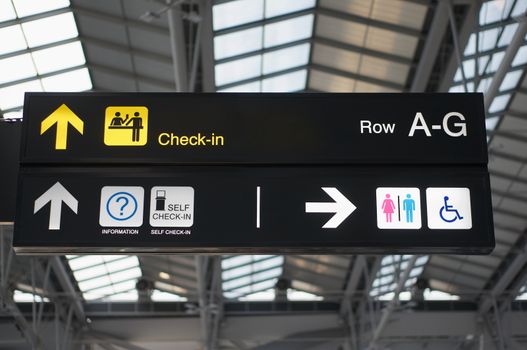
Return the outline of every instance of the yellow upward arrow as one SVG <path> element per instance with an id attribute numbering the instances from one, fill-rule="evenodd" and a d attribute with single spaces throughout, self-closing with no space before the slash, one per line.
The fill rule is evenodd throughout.
<path id="1" fill-rule="evenodd" d="M 67 144 L 68 124 L 71 124 L 81 135 L 83 134 L 84 122 L 68 107 L 64 104 L 63 104 L 53 112 L 41 122 L 41 128 L 40 132 L 41 136 L 44 133 L 55 124 L 57 125 L 55 145 L 55 150 L 63 150 L 67 149 Z"/>

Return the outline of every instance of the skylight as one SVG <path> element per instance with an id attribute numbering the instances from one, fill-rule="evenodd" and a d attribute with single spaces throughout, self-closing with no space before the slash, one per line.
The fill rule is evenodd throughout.
<path id="1" fill-rule="evenodd" d="M 222 285 L 224 294 L 226 298 L 235 298 L 248 297 L 253 294 L 264 292 L 272 291 L 279 277 L 282 273 L 284 260 L 283 256 L 267 255 L 242 255 L 238 256 L 227 256 L 222 259 Z"/>
<path id="2" fill-rule="evenodd" d="M 85 256 L 67 256 L 68 262 L 85 300 L 90 301 L 100 300 L 109 301 L 135 301 L 138 297 L 136 287 L 137 281 L 142 275 L 137 256 L 111 255 L 87 255 Z"/>
<path id="3" fill-rule="evenodd" d="M 499 66 L 518 26 L 513 20 L 527 11 L 527 2 L 510 0 L 492 0 L 483 3 L 479 14 L 479 30 L 471 34 L 464 51 L 463 68 L 468 92 L 486 92 L 491 84 L 493 77 Z M 506 109 L 511 98 L 511 91 L 517 87 L 527 62 L 527 45 L 523 45 L 518 51 L 509 70 L 500 86 L 498 94 L 494 99 L 488 110 L 490 117 L 501 116 Z M 461 67 L 456 72 L 450 92 L 465 92 Z M 492 131 L 498 123 L 498 119 L 487 123 L 487 130 Z"/>
<path id="4" fill-rule="evenodd" d="M 370 292 L 370 296 L 383 300 L 388 300 L 394 297 L 394 291 L 397 285 L 399 276 L 401 276 L 407 267 L 410 259 L 412 255 L 389 255 L 383 257 L 382 261 L 371 288 Z M 414 285 L 417 279 L 421 274 L 429 258 L 428 256 L 422 256 L 417 258 L 416 262 L 410 273 L 409 278 L 405 281 L 404 288 L 406 289 Z"/>
<path id="5" fill-rule="evenodd" d="M 276 0 L 236 0 L 214 5 L 213 10 L 214 47 L 215 65 L 215 81 L 219 92 L 290 92 L 304 90 L 307 82 L 307 66 L 311 49 L 310 39 L 313 33 L 314 15 L 308 11 L 315 6 L 315 0 L 280 1 Z"/>
<path id="6" fill-rule="evenodd" d="M 80 42 L 78 38 L 78 31 L 73 14 L 69 8 L 70 2 L 66 0 L 29 1 L 23 0 L 0 0 L 0 110 L 5 118 L 20 118 L 25 92 L 58 91 L 84 91 L 92 89 L 92 83 L 86 64 L 85 56 Z"/>

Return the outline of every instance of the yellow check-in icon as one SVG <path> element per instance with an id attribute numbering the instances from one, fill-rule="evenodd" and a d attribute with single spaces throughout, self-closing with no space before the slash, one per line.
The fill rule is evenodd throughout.
<path id="1" fill-rule="evenodd" d="M 111 106 L 106 108 L 105 114 L 104 131 L 104 144 L 110 146 L 143 146 L 147 143 L 148 129 L 148 111 L 147 107 L 141 106 Z"/>

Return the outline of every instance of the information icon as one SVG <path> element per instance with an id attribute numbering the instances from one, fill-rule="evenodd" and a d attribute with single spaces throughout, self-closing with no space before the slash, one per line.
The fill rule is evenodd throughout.
<path id="1" fill-rule="evenodd" d="M 144 191 L 143 187 L 129 186 L 104 186 L 101 191 L 100 214 L 99 222 L 102 227 L 138 227 L 142 225 L 143 221 L 143 213 Z"/>

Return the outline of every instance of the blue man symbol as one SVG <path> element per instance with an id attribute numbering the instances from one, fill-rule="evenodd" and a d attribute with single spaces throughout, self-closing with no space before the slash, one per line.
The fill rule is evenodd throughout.
<path id="1" fill-rule="evenodd" d="M 405 211 L 406 215 L 406 222 L 408 223 L 412 223 L 413 221 L 413 212 L 414 212 L 416 208 L 415 201 L 412 199 L 410 194 L 406 194 L 406 199 L 403 200 L 403 210 Z"/>
<path id="2" fill-rule="evenodd" d="M 120 221 L 124 221 L 129 219 L 133 217 L 137 211 L 138 205 L 136 198 L 130 193 L 126 192 L 117 192 L 111 196 L 108 200 L 106 204 L 106 210 L 108 214 L 112 219 Z"/>

